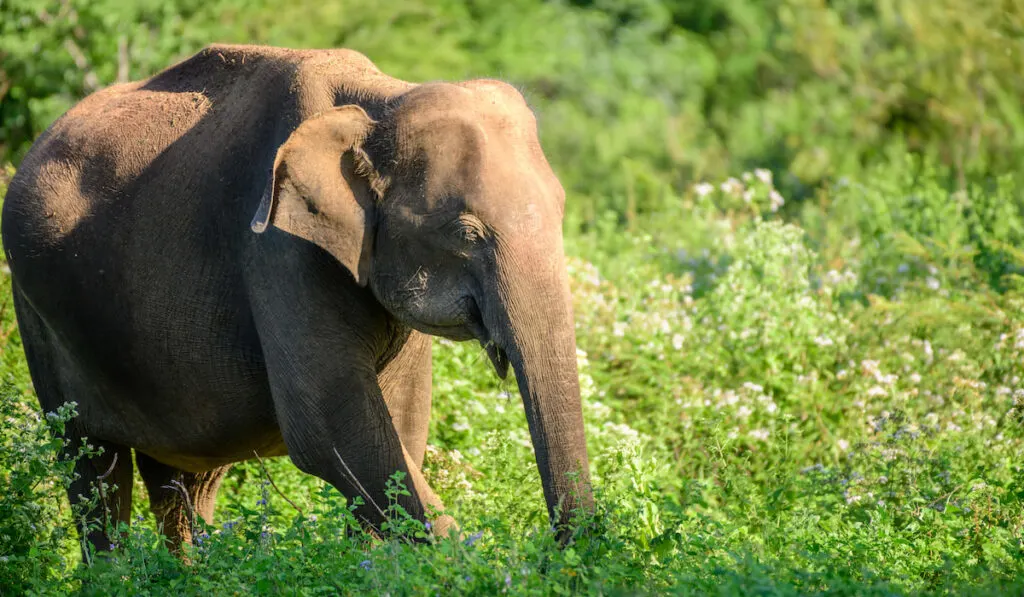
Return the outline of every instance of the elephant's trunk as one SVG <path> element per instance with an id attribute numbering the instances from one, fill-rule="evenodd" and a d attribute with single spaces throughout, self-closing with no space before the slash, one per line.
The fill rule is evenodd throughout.
<path id="1" fill-rule="evenodd" d="M 565 537 L 565 529 L 573 510 L 581 508 L 592 511 L 593 501 L 589 478 L 589 465 L 584 433 L 577 363 L 574 322 L 561 242 L 541 257 L 536 250 L 524 254 L 519 251 L 508 251 L 519 258 L 499 260 L 498 292 L 501 309 L 493 318 L 493 338 L 506 353 L 515 373 L 525 409 L 549 514 L 561 537 Z"/>

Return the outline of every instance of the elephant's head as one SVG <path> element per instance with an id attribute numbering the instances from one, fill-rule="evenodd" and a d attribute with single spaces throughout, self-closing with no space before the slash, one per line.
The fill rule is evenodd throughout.
<path id="1" fill-rule="evenodd" d="M 516 89 L 498 81 L 483 80 L 459 84 L 436 83 L 418 86 L 390 102 L 375 123 L 360 106 L 341 106 L 303 122 L 279 150 L 274 167 L 274 179 L 252 226 L 258 232 L 270 224 L 315 243 L 334 255 L 395 317 L 414 329 L 456 340 L 476 339 L 484 346 L 499 376 L 504 378 L 511 363 L 523 399 L 548 508 L 554 522 L 563 524 L 574 507 L 592 508 L 578 379 L 574 325 L 561 236 L 565 194 L 541 150 L 534 115 Z"/>

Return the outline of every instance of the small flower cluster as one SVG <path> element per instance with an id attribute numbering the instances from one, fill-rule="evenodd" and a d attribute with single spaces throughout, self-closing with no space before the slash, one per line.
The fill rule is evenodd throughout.
<path id="1" fill-rule="evenodd" d="M 474 496 L 473 480 L 478 479 L 482 476 L 463 455 L 458 449 L 444 450 L 432 444 L 428 444 L 423 472 L 428 481 L 436 491 L 457 491 L 461 495 L 467 498 Z"/>
<path id="2" fill-rule="evenodd" d="M 707 420 L 713 416 L 726 431 L 726 438 L 731 439 L 746 437 L 761 441 L 767 441 L 771 434 L 769 428 L 775 426 L 776 418 L 779 414 L 779 408 L 773 397 L 766 393 L 763 386 L 749 381 L 743 383 L 740 387 L 731 389 L 713 388 L 704 389 L 704 393 L 689 400 L 677 397 L 676 402 L 682 410 L 680 416 L 684 428 L 689 428 L 697 421 Z"/>
<path id="3" fill-rule="evenodd" d="M 739 179 L 731 177 L 716 187 L 708 182 L 699 182 L 692 186 L 692 194 L 700 201 L 711 201 L 723 209 L 747 208 L 759 212 L 776 212 L 785 204 L 785 200 L 775 187 L 772 172 L 766 169 L 759 168 L 751 172 L 744 172 Z"/>

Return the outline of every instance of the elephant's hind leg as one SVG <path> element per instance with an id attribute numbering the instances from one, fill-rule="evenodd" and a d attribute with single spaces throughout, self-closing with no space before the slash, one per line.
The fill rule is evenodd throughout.
<path id="1" fill-rule="evenodd" d="M 80 418 L 75 418 L 67 423 L 63 437 L 65 443 L 64 458 L 77 458 L 75 465 L 76 478 L 67 488 L 69 502 L 74 506 L 84 505 L 85 511 L 75 511 L 76 523 L 82 539 L 83 557 L 88 557 L 86 540 L 98 551 L 108 551 L 114 542 L 110 534 L 118 522 L 128 522 L 130 517 L 133 471 L 130 448 L 90 437 Z M 80 411 L 87 408 L 95 391 L 83 383 L 80 376 L 72 374 L 69 360 L 42 319 L 15 286 L 13 294 L 18 324 L 33 386 L 42 409 L 48 413 L 71 401 L 78 402 Z M 101 454 L 91 457 L 79 456 L 83 439 Z"/>
<path id="2" fill-rule="evenodd" d="M 226 466 L 200 473 L 187 472 L 162 463 L 142 453 L 136 453 L 136 461 L 148 491 L 151 509 L 156 517 L 158 527 L 166 537 L 170 548 L 175 551 L 180 550 L 182 544 L 193 541 L 192 533 L 196 516 L 201 516 L 208 524 L 213 522 L 216 495 L 222 481 L 230 466 Z"/>
<path id="3" fill-rule="evenodd" d="M 109 551 L 116 541 L 114 531 L 119 522 L 129 523 L 130 518 L 133 481 L 133 468 L 130 448 L 92 439 L 87 441 L 93 448 L 102 449 L 102 454 L 89 458 L 82 457 L 77 460 L 75 467 L 76 478 L 68 488 L 69 501 L 73 504 L 89 504 L 85 512 L 76 512 L 79 531 L 97 551 Z M 73 435 L 69 441 L 68 450 L 73 454 L 81 442 Z M 83 555 L 85 555 L 85 546 L 83 542 Z"/>

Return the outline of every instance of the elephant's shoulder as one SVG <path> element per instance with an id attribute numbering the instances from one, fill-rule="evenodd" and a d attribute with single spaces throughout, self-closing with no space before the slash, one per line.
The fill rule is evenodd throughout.
<path id="1" fill-rule="evenodd" d="M 358 51 L 347 49 L 331 49 L 306 51 L 297 67 L 292 88 L 297 91 L 301 102 L 309 105 L 313 113 L 344 102 L 364 103 L 360 100 L 386 99 L 404 93 L 416 85 L 383 73 L 370 59 Z"/>

